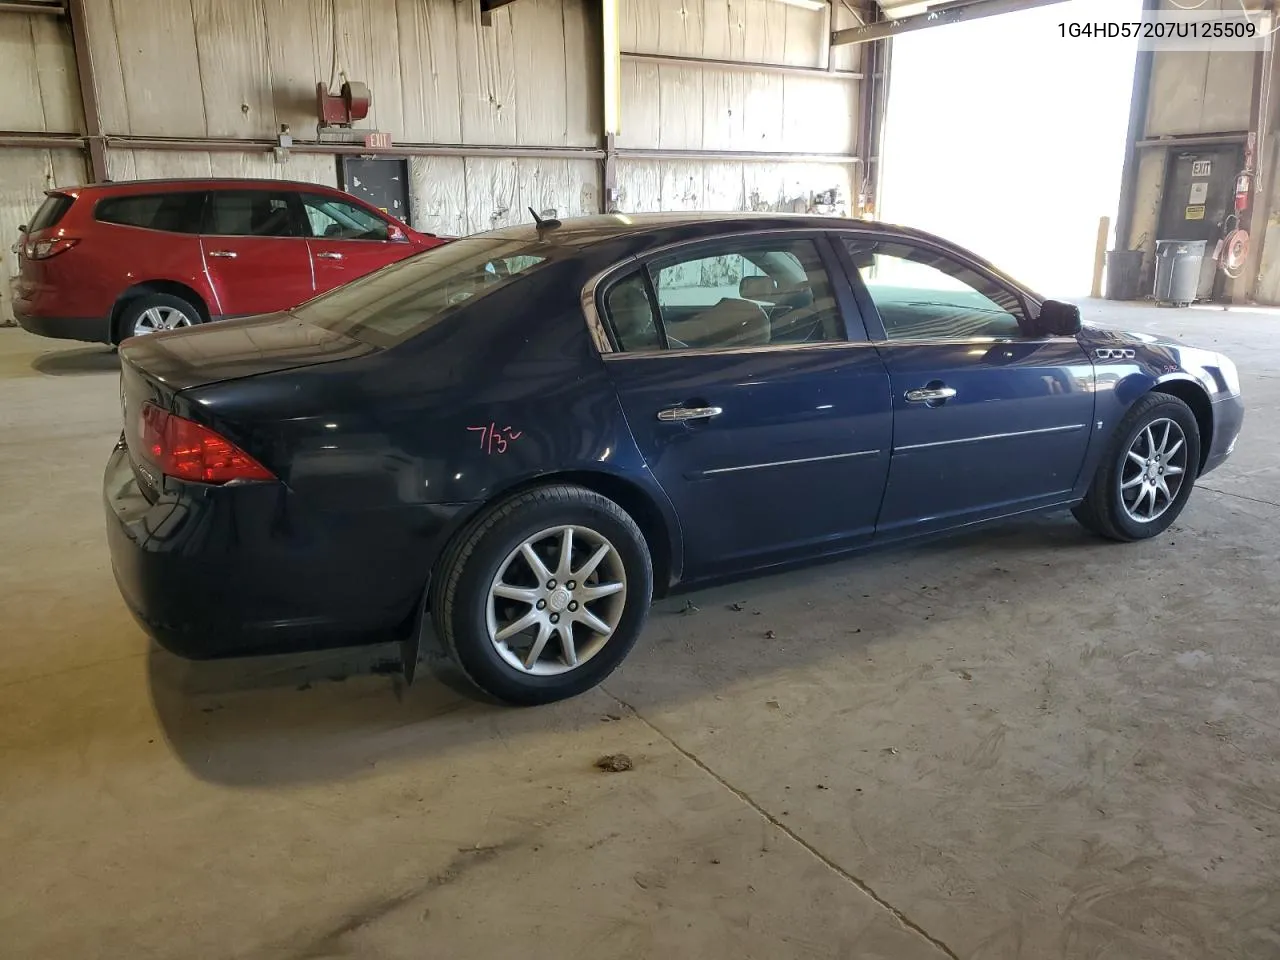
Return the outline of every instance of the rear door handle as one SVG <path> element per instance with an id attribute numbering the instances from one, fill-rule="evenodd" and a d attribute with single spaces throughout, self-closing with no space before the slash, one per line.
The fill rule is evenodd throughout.
<path id="1" fill-rule="evenodd" d="M 678 407 L 665 409 L 658 412 L 657 417 L 660 421 L 669 422 L 677 422 L 706 419 L 718 416 L 723 413 L 722 407 L 709 406 L 707 407 Z"/>
<path id="2" fill-rule="evenodd" d="M 238 256 L 237 252 L 226 250 L 216 250 L 208 252 L 208 256 L 218 258 L 234 259 Z"/>
<path id="3" fill-rule="evenodd" d="M 339 260 L 343 260 L 343 254 L 339 252 L 329 252 L 319 252 L 315 255 L 317 259 Z"/>
<path id="4" fill-rule="evenodd" d="M 912 403 L 932 403 L 950 400 L 957 396 L 957 390 L 949 387 L 927 387 L 907 391 L 906 400 Z"/>

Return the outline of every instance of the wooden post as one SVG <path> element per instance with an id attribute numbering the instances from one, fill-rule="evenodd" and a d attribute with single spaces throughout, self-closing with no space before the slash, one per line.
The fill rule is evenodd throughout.
<path id="1" fill-rule="evenodd" d="M 1100 219 L 1097 237 L 1091 297 L 1099 300 L 1103 295 L 1103 278 L 1106 254 L 1111 228 L 1111 219 L 1108 215 Z"/>

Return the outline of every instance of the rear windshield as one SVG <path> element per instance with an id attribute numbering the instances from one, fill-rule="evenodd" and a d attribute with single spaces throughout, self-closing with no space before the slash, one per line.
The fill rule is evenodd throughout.
<path id="1" fill-rule="evenodd" d="M 551 248 L 542 242 L 489 236 L 457 240 L 390 266 L 311 301 L 292 311 L 302 320 L 378 346 L 392 346 L 431 327 L 463 305 L 470 304 L 545 264 Z"/>
<path id="2" fill-rule="evenodd" d="M 199 191 L 185 191 L 161 194 L 144 194 L 107 198 L 99 201 L 95 208 L 95 219 L 101 222 L 181 233 L 199 233 L 205 194 Z"/>
<path id="3" fill-rule="evenodd" d="M 74 198 L 64 194 L 54 193 L 47 196 L 27 228 L 29 233 L 33 233 L 56 226 L 73 204 Z"/>

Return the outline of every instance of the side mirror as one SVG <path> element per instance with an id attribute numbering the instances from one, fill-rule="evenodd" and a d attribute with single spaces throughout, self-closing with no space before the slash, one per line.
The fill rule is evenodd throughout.
<path id="1" fill-rule="evenodd" d="M 28 224 L 20 224 L 18 227 L 18 232 L 24 234 L 28 232 Z"/>
<path id="2" fill-rule="evenodd" d="M 1048 336 L 1076 336 L 1082 330 L 1081 313 L 1078 306 L 1055 300 L 1047 300 L 1041 306 L 1040 314 L 1036 325 L 1041 333 Z"/>

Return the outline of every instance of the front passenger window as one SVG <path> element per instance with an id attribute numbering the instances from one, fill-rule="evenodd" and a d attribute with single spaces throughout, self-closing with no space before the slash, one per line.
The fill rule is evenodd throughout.
<path id="1" fill-rule="evenodd" d="M 847 250 L 880 315 L 888 340 L 919 340 L 983 338 L 1010 339 L 1023 337 L 1023 305 L 1019 298 L 1003 286 L 943 254 L 904 243 L 843 238 Z"/>
<path id="2" fill-rule="evenodd" d="M 302 201 L 312 237 L 343 240 L 364 240 L 387 241 L 389 236 L 387 223 L 369 212 L 355 205 L 331 197 L 313 194 L 302 194 Z"/>

